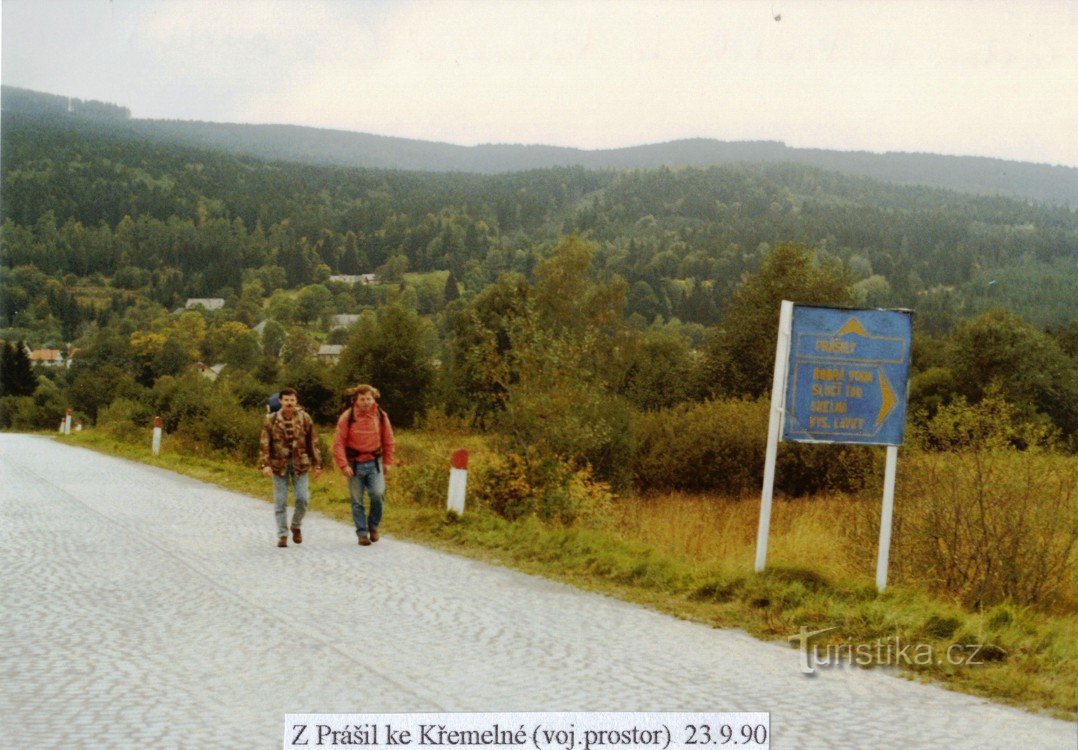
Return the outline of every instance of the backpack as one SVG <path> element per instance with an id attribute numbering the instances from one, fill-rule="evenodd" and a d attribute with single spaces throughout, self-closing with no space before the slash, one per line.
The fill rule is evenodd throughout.
<path id="1" fill-rule="evenodd" d="M 278 412 L 281 408 L 280 393 L 273 393 L 267 400 L 267 412 L 272 414 Z"/>
<path id="2" fill-rule="evenodd" d="M 372 454 L 376 461 L 380 461 L 382 454 L 382 439 L 384 432 L 384 422 L 386 415 L 384 411 L 376 405 L 379 436 L 379 447 Z M 352 464 L 361 453 L 357 450 L 345 444 L 345 452 L 347 460 Z M 354 409 L 351 405 L 348 409 L 348 432 L 350 432 L 355 420 L 355 413 Z"/>

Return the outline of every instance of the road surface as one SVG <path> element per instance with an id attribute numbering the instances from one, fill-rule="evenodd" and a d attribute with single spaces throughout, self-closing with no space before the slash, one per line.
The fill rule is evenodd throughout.
<path id="1" fill-rule="evenodd" d="M 334 713 L 466 711 L 770 711 L 774 747 L 1076 748 L 1076 725 L 872 671 L 839 669 L 803 676 L 796 649 L 755 640 L 742 632 L 713 629 L 535 577 L 428 549 L 392 538 L 392 500 L 387 505 L 386 536 L 372 547 L 359 548 L 350 526 L 311 513 L 304 525 L 304 544 L 276 548 L 272 505 L 182 476 L 33 436 L 0 434 L 0 561 L 1 715 L 6 747 L 102 748 L 107 747 L 280 747 L 285 713 Z"/>

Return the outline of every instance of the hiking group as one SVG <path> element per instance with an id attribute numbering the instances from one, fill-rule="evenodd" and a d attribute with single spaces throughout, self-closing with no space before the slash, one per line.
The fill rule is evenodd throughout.
<path id="1" fill-rule="evenodd" d="M 379 391 L 371 385 L 361 384 L 348 391 L 350 404 L 337 420 L 332 449 L 333 458 L 341 473 L 347 477 L 353 518 L 359 546 L 367 546 L 378 541 L 386 487 L 386 477 L 393 462 L 394 436 L 388 416 L 378 405 Z M 296 389 L 286 388 L 270 400 L 260 436 L 259 464 L 264 475 L 272 478 L 278 547 L 287 547 L 289 531 L 295 544 L 303 542 L 301 527 L 310 499 L 309 474 L 319 477 L 323 466 L 316 426 L 312 418 L 299 404 Z M 290 525 L 287 518 L 287 502 L 289 485 L 294 497 L 294 509 Z M 364 494 L 369 501 L 369 510 L 365 509 Z"/>

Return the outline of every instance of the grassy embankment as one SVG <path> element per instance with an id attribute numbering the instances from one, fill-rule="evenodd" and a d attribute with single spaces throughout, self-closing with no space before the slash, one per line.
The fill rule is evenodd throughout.
<path id="1" fill-rule="evenodd" d="M 767 572 L 752 574 L 759 499 L 735 500 L 677 494 L 618 500 L 601 518 L 567 527 L 527 518 L 512 523 L 482 508 L 469 507 L 462 518 L 449 517 L 444 509 L 449 452 L 466 447 L 480 466 L 493 455 L 483 438 L 402 431 L 398 434 L 400 465 L 390 480 L 391 495 L 384 528 L 391 534 L 457 553 L 503 564 L 638 603 L 670 614 L 719 627 L 739 627 L 761 638 L 784 642 L 803 625 L 813 630 L 837 626 L 820 644 L 911 644 L 910 659 L 931 647 L 931 658 L 901 665 L 904 675 L 938 682 L 957 690 L 1071 719 L 1075 718 L 1078 663 L 1078 621 L 1073 590 L 1053 612 L 1006 604 L 975 611 L 931 595 L 913 582 L 897 581 L 881 596 L 874 589 L 873 549 L 866 550 L 844 530 L 858 514 L 869 514 L 878 507 L 879 497 L 826 496 L 810 500 L 777 500 L 773 511 Z M 167 438 L 161 457 L 151 457 L 147 446 L 132 446 L 89 431 L 63 440 L 170 469 L 269 501 L 270 484 L 253 469 L 224 459 L 187 456 L 170 451 Z M 312 508 L 330 517 L 351 522 L 344 477 L 331 470 L 312 484 Z M 950 664 L 947 655 L 974 656 L 978 664 Z M 790 670 L 798 669 L 797 655 L 791 650 Z"/>

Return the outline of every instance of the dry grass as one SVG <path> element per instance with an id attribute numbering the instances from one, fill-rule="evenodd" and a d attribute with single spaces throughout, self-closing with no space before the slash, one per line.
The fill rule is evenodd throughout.
<path id="1" fill-rule="evenodd" d="M 624 539 L 639 541 L 669 552 L 703 567 L 717 567 L 743 572 L 751 570 L 755 558 L 760 502 L 758 498 L 737 500 L 720 496 L 672 492 L 621 501 L 614 508 L 614 528 Z M 805 500 L 776 499 L 773 504 L 768 545 L 768 564 L 798 566 L 809 564 L 821 574 L 834 579 L 857 578 L 872 579 L 875 570 L 865 568 L 863 557 L 851 549 L 844 527 L 853 521 L 855 513 L 870 512 L 878 504 L 841 494 Z"/>

